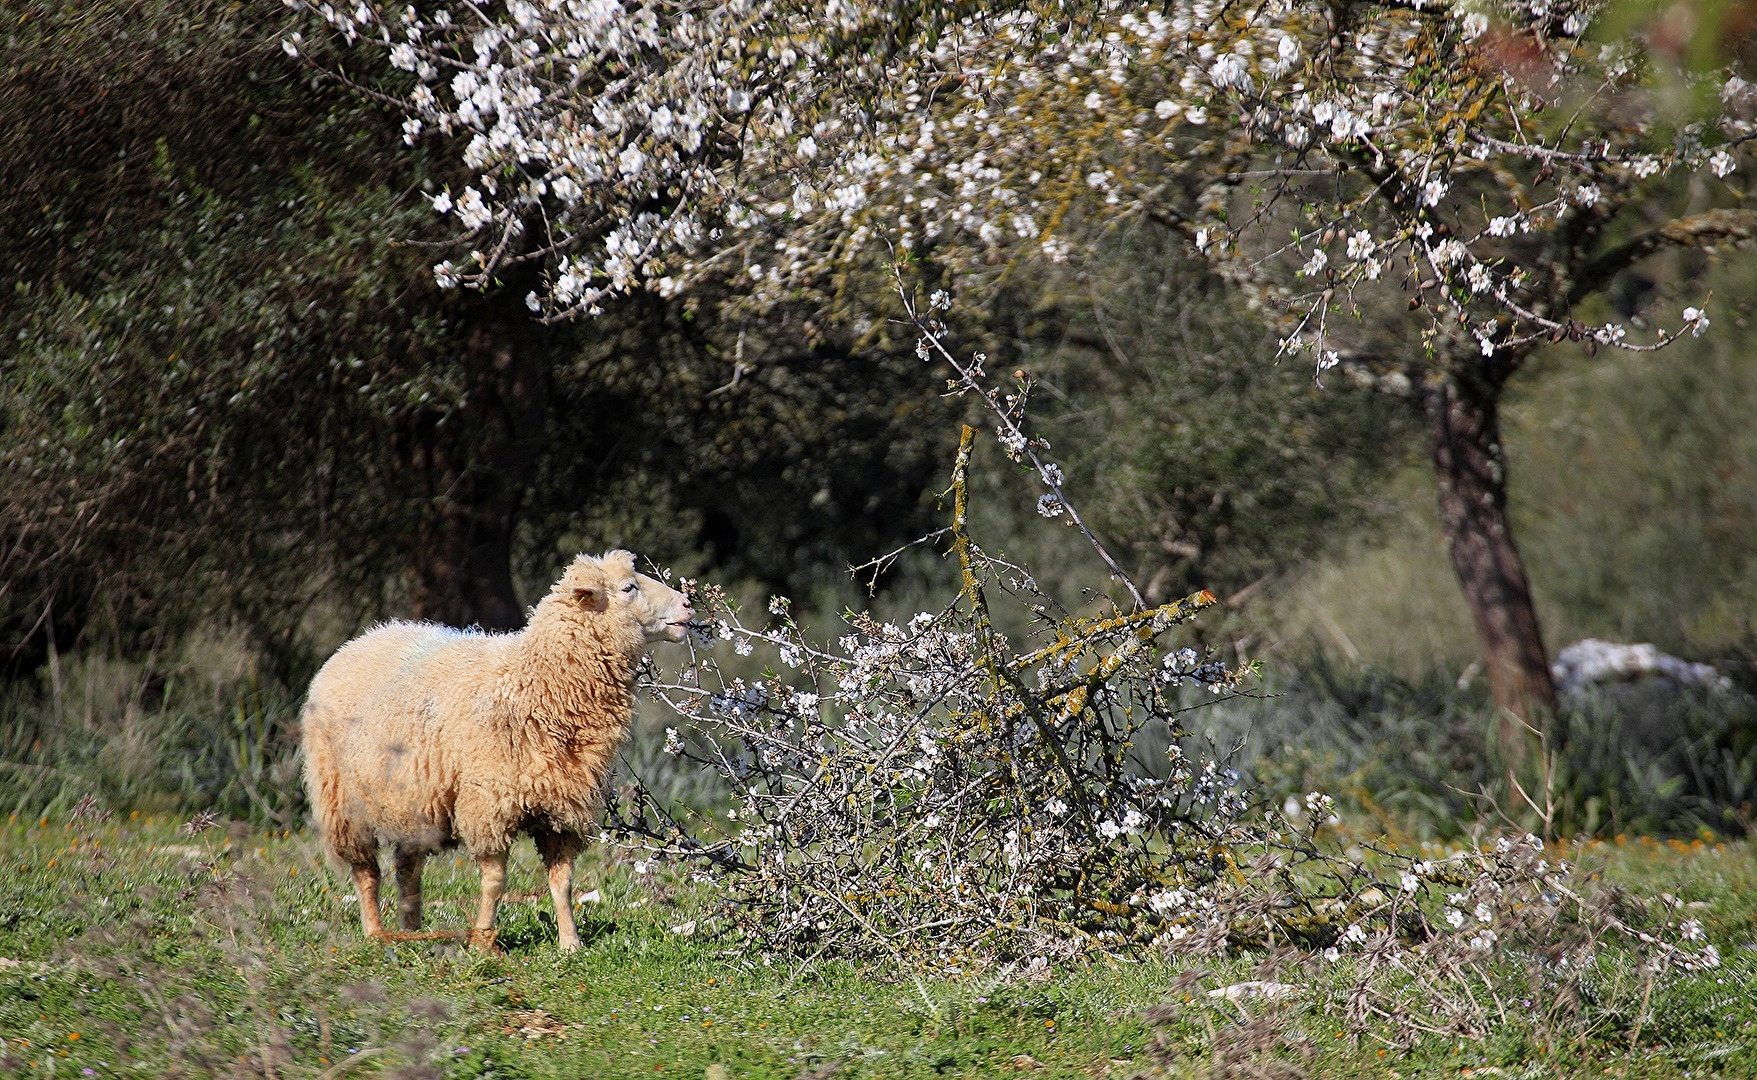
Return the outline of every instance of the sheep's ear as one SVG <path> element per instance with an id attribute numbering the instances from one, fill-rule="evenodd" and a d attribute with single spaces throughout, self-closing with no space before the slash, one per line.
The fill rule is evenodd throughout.
<path id="1" fill-rule="evenodd" d="M 572 590 L 572 596 L 575 603 L 586 610 L 600 610 L 605 606 L 603 590 L 594 586 L 575 586 Z"/>

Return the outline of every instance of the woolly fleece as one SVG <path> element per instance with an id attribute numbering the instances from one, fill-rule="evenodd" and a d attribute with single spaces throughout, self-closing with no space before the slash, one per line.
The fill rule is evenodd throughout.
<path id="1" fill-rule="evenodd" d="M 578 947 L 571 912 L 571 859 L 596 830 L 608 769 L 629 728 L 634 670 L 648 642 L 682 639 L 693 612 L 683 595 L 636 571 L 630 553 L 615 550 L 600 557 L 579 556 L 534 609 L 524 631 L 496 635 L 400 621 L 381 626 L 343 646 L 314 677 L 301 720 L 307 786 L 316 822 L 333 856 L 353 869 L 367 935 L 383 935 L 377 908 L 378 850 L 384 844 L 395 848 L 403 931 L 420 929 L 420 864 L 428 853 L 461 842 L 477 860 L 483 875 L 481 904 L 472 941 L 491 946 L 493 914 L 504 882 L 505 852 L 518 832 L 534 836 L 547 864 L 564 950 Z"/>

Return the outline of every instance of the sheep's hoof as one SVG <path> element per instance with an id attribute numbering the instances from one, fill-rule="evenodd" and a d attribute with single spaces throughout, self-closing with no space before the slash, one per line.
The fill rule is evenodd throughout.
<path id="1" fill-rule="evenodd" d="M 478 949 L 487 955 L 504 955 L 504 951 L 496 945 L 497 930 L 491 928 L 487 930 L 471 929 L 469 936 L 469 944 L 471 948 Z"/>

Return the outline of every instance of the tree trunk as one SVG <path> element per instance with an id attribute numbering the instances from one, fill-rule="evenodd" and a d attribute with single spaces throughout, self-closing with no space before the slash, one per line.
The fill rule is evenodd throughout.
<path id="1" fill-rule="evenodd" d="M 416 527 L 414 617 L 464 627 L 503 630 L 523 627 L 525 613 L 514 592 L 511 569 L 513 532 L 522 501 L 537 464 L 548 389 L 548 368 L 543 328 L 503 302 L 476 306 L 477 319 L 463 345 L 461 360 L 468 374 L 467 401 L 441 424 L 438 413 L 421 416 L 411 433 L 410 460 L 429 497 Z"/>
<path id="2" fill-rule="evenodd" d="M 1457 578 L 1475 620 L 1493 700 L 1503 710 L 1500 729 L 1501 746 L 1512 762 L 1523 758 L 1529 739 L 1519 721 L 1541 730 L 1556 707 L 1555 690 L 1525 568 L 1514 541 L 1507 514 L 1505 461 L 1500 442 L 1498 404 L 1501 384 L 1473 385 L 1444 380 L 1427 392 L 1424 402 L 1438 495 L 1439 516 Z"/>

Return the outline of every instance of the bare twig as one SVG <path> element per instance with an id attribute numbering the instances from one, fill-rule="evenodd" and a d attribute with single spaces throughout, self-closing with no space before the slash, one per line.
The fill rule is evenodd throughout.
<path id="1" fill-rule="evenodd" d="M 1123 584 L 1132 598 L 1136 610 L 1144 610 L 1147 605 L 1139 590 L 1084 521 L 1066 495 L 1059 477 L 1059 470 L 1046 465 L 1008 410 L 978 380 L 981 374 L 979 366 L 961 363 L 944 347 L 939 335 L 922 317 L 903 285 L 899 271 L 897 280 L 902 302 L 912 324 L 922 336 L 922 341 L 952 366 L 959 376 L 959 383 L 965 390 L 976 394 L 996 419 L 998 425 L 1022 446 L 1021 452 L 1029 458 L 1040 479 L 1050 489 L 1061 508 L 1094 548 L 1109 570 L 1112 577 Z"/>

